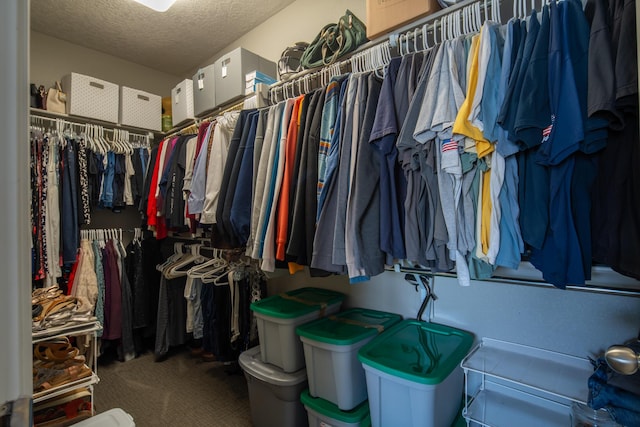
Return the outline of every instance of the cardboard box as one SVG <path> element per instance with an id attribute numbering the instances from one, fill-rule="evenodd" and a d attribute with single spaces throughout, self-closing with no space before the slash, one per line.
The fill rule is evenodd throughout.
<path id="1" fill-rule="evenodd" d="M 367 33 L 367 37 L 372 40 L 379 36 L 398 28 L 412 21 L 433 13 L 442 9 L 437 0 L 367 0 L 366 5 L 367 23 L 366 21 Z"/>

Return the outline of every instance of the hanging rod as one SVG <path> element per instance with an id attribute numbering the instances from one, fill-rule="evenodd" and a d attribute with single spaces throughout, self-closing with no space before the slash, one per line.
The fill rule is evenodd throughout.
<path id="1" fill-rule="evenodd" d="M 154 131 L 128 126 L 124 126 L 113 123 L 95 119 L 72 116 L 66 114 L 56 113 L 50 111 L 34 108 L 30 108 L 30 118 L 56 123 L 56 120 L 62 120 L 63 123 L 73 126 L 80 126 L 88 124 L 101 126 L 105 130 L 112 132 L 119 129 L 128 131 L 132 134 L 138 136 L 148 136 L 153 140 Z"/>
<path id="2" fill-rule="evenodd" d="M 586 292 L 640 298 L 640 282 L 632 278 L 620 275 L 607 266 L 592 266 L 592 279 L 584 285 L 566 285 L 566 291 L 573 291 Z M 488 282 L 533 287 L 556 288 L 542 279 L 539 272 L 528 263 L 522 263 L 518 270 L 499 268 L 494 272 L 494 276 L 484 279 L 473 279 L 474 282 Z M 424 274 L 435 277 L 444 277 L 457 279 L 456 272 L 436 272 L 427 268 L 404 266 L 397 264 L 393 266 L 386 266 L 384 271 L 401 273 Z"/>
<path id="3" fill-rule="evenodd" d="M 189 120 L 175 127 L 166 133 L 164 137 L 167 138 L 189 133 L 197 133 L 199 126 L 201 123 L 210 121 L 223 114 L 232 111 L 238 111 L 243 109 L 245 100 L 249 98 L 247 96 L 240 101 L 231 105 L 227 104 L 217 107 L 213 110 L 194 119 Z"/>

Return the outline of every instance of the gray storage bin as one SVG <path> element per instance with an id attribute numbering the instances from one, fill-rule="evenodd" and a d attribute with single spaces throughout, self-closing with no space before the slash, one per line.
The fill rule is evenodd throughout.
<path id="1" fill-rule="evenodd" d="M 237 48 L 215 61 L 215 98 L 217 105 L 221 105 L 245 96 L 246 83 L 245 76 L 248 72 L 259 71 L 269 76 L 276 77 L 276 64 L 254 53 L 242 48 Z"/>
<path id="2" fill-rule="evenodd" d="M 339 312 L 345 294 L 329 290 L 309 287 L 305 287 L 285 293 L 271 296 L 252 303 L 250 308 L 254 313 L 257 324 L 260 343 L 262 361 L 275 365 L 287 372 L 296 372 L 305 366 L 305 362 L 302 342 L 296 334 L 295 328 L 300 325 L 319 318 Z"/>
<path id="3" fill-rule="evenodd" d="M 194 116 L 199 116 L 211 111 L 217 107 L 215 89 L 215 64 L 211 64 L 203 68 L 199 69 L 193 77 Z"/>
<path id="4" fill-rule="evenodd" d="M 305 361 L 309 384 L 309 395 L 327 400 L 343 411 L 350 411 L 367 399 L 367 389 L 364 369 L 357 356 L 358 350 L 386 329 L 401 321 L 402 317 L 396 314 L 360 308 L 351 308 L 340 313 L 297 326 L 296 331 L 303 343 Z"/>
<path id="5" fill-rule="evenodd" d="M 305 390 L 300 397 L 303 404 L 308 414 L 309 427 L 371 427 L 371 421 L 369 411 L 367 400 L 351 410 L 347 411 L 340 410 L 337 406 L 330 402 L 321 398 L 311 396 L 308 390 Z"/>
<path id="6" fill-rule="evenodd" d="M 255 427 L 299 427 L 308 425 L 308 418 L 305 409 L 300 400 L 300 394 L 308 386 L 305 368 L 293 373 L 286 373 L 277 367 L 261 361 L 259 345 L 242 353 L 239 357 L 239 363 L 244 372 L 248 387 L 252 422 Z"/>

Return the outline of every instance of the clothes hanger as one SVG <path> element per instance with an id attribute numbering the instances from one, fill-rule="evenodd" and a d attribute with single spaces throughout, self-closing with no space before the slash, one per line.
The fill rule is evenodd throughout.
<path id="1" fill-rule="evenodd" d="M 219 286 L 228 285 L 228 283 L 220 284 L 219 280 L 225 276 L 231 271 L 230 264 L 228 264 L 215 269 L 210 271 L 202 276 L 201 280 L 203 284 L 209 284 L 213 283 L 215 286 Z"/>
<path id="2" fill-rule="evenodd" d="M 188 272 L 192 265 L 202 258 L 194 255 L 190 253 L 187 253 L 177 260 L 163 269 L 163 274 L 165 278 L 170 279 L 186 276 Z M 186 269 L 182 270 L 180 269 L 186 266 L 190 267 Z"/>
<path id="3" fill-rule="evenodd" d="M 170 265 L 165 268 L 163 273 L 167 279 L 175 278 L 180 277 L 187 275 L 189 269 L 181 270 L 181 268 L 194 263 L 199 264 L 205 261 L 207 259 L 199 253 L 199 248 L 203 245 L 199 244 L 193 244 L 189 246 L 189 252 L 185 254 L 180 258 Z"/>
<path id="4" fill-rule="evenodd" d="M 434 46 L 437 46 L 438 42 L 437 37 L 437 29 L 438 19 L 434 20 L 432 31 L 433 37 Z"/>
<path id="5" fill-rule="evenodd" d="M 227 261 L 220 258 L 216 258 L 206 262 L 189 270 L 189 277 L 200 279 L 204 283 L 212 283 L 220 277 L 228 272 L 228 265 Z"/>
<path id="6" fill-rule="evenodd" d="M 424 24 L 421 29 L 422 33 L 422 42 L 423 50 L 428 50 L 429 48 L 428 39 L 427 41 L 428 25 L 426 24 Z"/>
<path id="7" fill-rule="evenodd" d="M 156 270 L 161 272 L 169 265 L 177 260 L 182 257 L 183 253 L 182 252 L 182 246 L 183 246 L 182 242 L 175 242 L 174 245 L 174 254 L 173 254 L 166 259 L 163 263 L 156 265 Z"/>
<path id="8" fill-rule="evenodd" d="M 103 128 L 97 125 L 94 125 L 94 131 L 96 136 L 96 140 L 97 140 L 100 146 L 100 150 L 101 154 L 106 155 L 110 148 L 108 143 L 104 137 L 103 132 L 104 134 L 104 132 Z"/>
<path id="9" fill-rule="evenodd" d="M 443 41 L 448 41 L 449 39 L 449 29 L 450 21 L 449 16 L 451 15 L 447 15 L 442 18 L 442 23 L 441 21 L 442 27 L 441 26 L 442 33 L 442 37 Z"/>
<path id="10" fill-rule="evenodd" d="M 203 262 L 189 269 L 187 273 L 190 278 L 199 278 L 213 270 L 215 270 L 221 267 L 227 267 L 227 261 L 221 258 L 217 257 L 214 252 L 214 257 Z"/>
<path id="11" fill-rule="evenodd" d="M 449 17 L 449 25 L 448 23 L 449 29 L 449 39 L 452 40 L 456 37 L 455 30 L 455 13 L 450 13 L 448 17 Z"/>

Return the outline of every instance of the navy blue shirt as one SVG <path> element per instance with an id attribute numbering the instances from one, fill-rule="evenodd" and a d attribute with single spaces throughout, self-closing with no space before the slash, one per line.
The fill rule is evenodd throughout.
<path id="1" fill-rule="evenodd" d="M 514 121 L 514 132 L 515 138 L 524 147 L 530 148 L 541 144 L 543 130 L 551 124 L 551 112 L 549 103 L 548 76 L 549 41 L 549 7 L 545 6 L 542 13 L 542 19 L 537 38 L 535 42 L 527 68 L 524 73 L 524 77 L 517 110 Z"/>
<path id="2" fill-rule="evenodd" d="M 404 199 L 398 185 L 407 184 L 397 159 L 398 151 L 395 144 L 399 130 L 398 121 L 405 118 L 396 117 L 397 111 L 393 101 L 395 84 L 401 62 L 401 58 L 394 58 L 388 65 L 377 106 L 375 119 L 370 138 L 370 142 L 380 158 L 380 248 L 386 253 L 388 257 L 402 259 L 406 258 L 403 221 L 404 217 Z"/>
<path id="3" fill-rule="evenodd" d="M 571 189 L 576 160 L 574 155 L 584 137 L 583 127 L 584 123 L 577 86 L 581 79 L 576 80 L 573 58 L 579 56 L 579 44 L 573 38 L 581 36 L 572 24 L 584 17 L 576 0 L 567 0 L 558 5 L 551 3 L 551 15 L 549 73 L 551 109 L 553 116 L 551 132 L 541 147 L 539 161 L 550 166 L 550 202 L 549 206 L 550 220 L 546 238 L 542 249 L 532 251 L 531 263 L 542 272 L 545 280 L 562 289 L 568 284 L 584 284 L 585 278 L 582 254 L 572 211 Z M 586 93 L 584 96 L 586 109 Z M 586 69 L 584 75 L 586 84 Z"/>
<path id="4" fill-rule="evenodd" d="M 235 189 L 230 210 L 229 219 L 234 234 L 237 241 L 240 246 L 245 246 L 250 233 L 251 217 L 254 147 L 259 114 L 257 111 L 249 114 L 249 119 L 248 130 L 246 139 L 241 140 L 238 153 L 236 158 L 241 158 Z"/>

